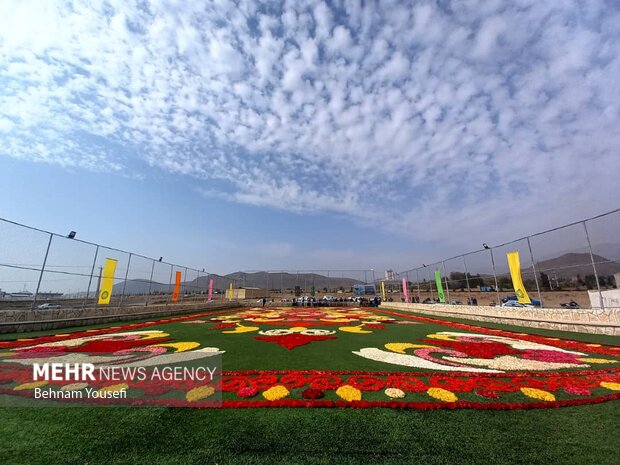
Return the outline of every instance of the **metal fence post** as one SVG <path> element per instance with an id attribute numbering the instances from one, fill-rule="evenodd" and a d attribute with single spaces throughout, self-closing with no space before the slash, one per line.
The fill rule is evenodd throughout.
<path id="1" fill-rule="evenodd" d="M 183 279 L 181 284 L 180 301 L 181 303 L 184 299 L 184 295 L 186 290 L 187 268 L 187 267 L 185 267 L 184 270 Z"/>
<path id="2" fill-rule="evenodd" d="M 53 234 L 50 233 L 50 235 L 44 259 L 40 273 L 36 290 L 33 298 L 33 302 L 31 307 L 33 310 L 36 304 L 39 292 L 41 283 L 49 253 L 50 248 L 52 242 Z"/>
<path id="3" fill-rule="evenodd" d="M 597 270 L 595 264 L 591 243 L 589 236 L 588 230 L 586 225 L 586 221 L 582 222 L 584 229 L 588 245 L 589 252 L 594 272 L 595 279 L 599 297 L 600 308 L 602 309 L 606 308 L 604 306 L 603 298 L 598 278 Z"/>
<path id="4" fill-rule="evenodd" d="M 87 291 L 85 298 L 83 302 L 82 309 L 84 309 L 86 305 L 87 300 L 89 297 L 90 292 L 90 288 L 92 281 L 93 276 L 96 263 L 98 256 L 99 245 L 97 245 L 93 261 L 90 275 L 88 284 Z"/>
<path id="5" fill-rule="evenodd" d="M 429 277 L 429 288 L 431 295 L 431 299 L 434 300 L 434 296 L 432 283 L 433 283 L 432 275 L 430 267 L 428 267 Z"/>
<path id="6" fill-rule="evenodd" d="M 527 240 L 527 241 L 530 257 L 532 262 L 532 266 L 534 274 L 534 277 L 540 304 L 540 307 L 543 308 L 543 302 L 539 285 L 535 263 L 531 246 L 530 238 L 528 235 Z"/>
<path id="7" fill-rule="evenodd" d="M 472 302 L 471 297 L 471 293 L 469 281 L 468 276 L 468 270 L 465 258 L 465 255 L 462 256 L 463 260 L 464 267 L 465 273 L 465 277 L 468 295 L 468 303 L 470 306 Z"/>
<path id="8" fill-rule="evenodd" d="M 148 293 L 146 299 L 145 306 L 148 306 L 150 299 L 150 297 L 152 285 L 153 276 L 154 272 L 155 260 L 152 260 L 152 266 L 150 275 Z"/>
<path id="9" fill-rule="evenodd" d="M 494 278 L 496 294 L 497 298 L 497 305 L 500 306 L 500 297 L 498 283 L 496 270 L 494 258 L 493 253 L 493 248 L 491 247 L 490 249 L 489 247 L 492 264 Z"/>
<path id="10" fill-rule="evenodd" d="M 444 280 L 446 287 L 448 303 L 449 305 L 451 301 L 450 296 L 450 291 L 447 278 L 447 272 L 445 264 L 445 261 L 442 261 L 442 263 L 444 270 Z"/>
<path id="11" fill-rule="evenodd" d="M 421 301 L 420 284 L 419 279 L 418 270 L 417 268 L 415 269 L 416 273 L 417 290 L 418 298 L 418 303 L 422 302 Z"/>
<path id="12" fill-rule="evenodd" d="M 129 253 L 128 262 L 124 279 L 123 288 L 121 298 L 118 306 L 121 307 L 124 299 L 126 289 L 127 279 L 131 261 L 132 255 L 132 253 Z"/>
<path id="13" fill-rule="evenodd" d="M 170 264 L 170 273 L 169 282 L 167 290 L 167 293 L 169 293 L 166 303 L 166 307 L 168 305 L 171 299 L 172 295 L 172 280 L 174 265 L 172 264 Z"/>

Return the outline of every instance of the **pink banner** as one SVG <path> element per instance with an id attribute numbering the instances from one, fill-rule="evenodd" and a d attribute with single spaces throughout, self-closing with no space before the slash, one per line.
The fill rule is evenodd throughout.
<path id="1" fill-rule="evenodd" d="M 213 279 L 210 279 L 209 282 L 208 295 L 208 299 L 206 300 L 210 301 L 212 300 L 213 288 Z"/>
<path id="2" fill-rule="evenodd" d="M 403 278 L 402 281 L 404 299 L 407 304 L 409 301 L 407 285 L 407 281 L 406 278 Z"/>

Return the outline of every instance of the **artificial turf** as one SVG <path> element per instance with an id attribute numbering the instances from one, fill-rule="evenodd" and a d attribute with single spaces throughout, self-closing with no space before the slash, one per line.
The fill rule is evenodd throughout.
<path id="1" fill-rule="evenodd" d="M 475 410 L 397 411 L 386 409 L 274 409 L 204 410 L 138 407 L 0 408 L 0 464 L 203 464 L 285 463 L 306 464 L 336 463 L 505 464 L 618 464 L 620 441 L 617 431 L 620 420 L 620 402 L 614 401 L 595 405 L 536 410 L 484 411 Z M 318 363 L 331 369 L 377 369 L 377 362 L 351 357 L 346 368 L 340 358 L 331 355 L 336 347 L 340 353 L 361 347 L 379 346 L 387 340 L 425 336 L 431 331 L 446 330 L 431 324 L 395 326 L 389 330 L 313 343 L 288 351 L 272 343 L 254 341 L 252 335 L 205 331 L 205 326 L 173 323 L 156 327 L 182 338 L 225 348 L 224 369 L 276 369 L 285 365 L 286 354 L 297 353 L 295 369 L 316 368 Z M 466 321 L 471 324 L 518 332 L 539 333 L 551 337 L 558 336 L 557 332 Z M 568 337 L 595 343 L 618 343 L 612 337 L 568 333 Z"/>
<path id="2" fill-rule="evenodd" d="M 25 408 L 0 410 L 0 463 L 9 464 L 269 464 L 385 463 L 392 464 L 552 464 L 617 465 L 620 452 L 620 440 L 617 433 L 620 417 L 617 401 L 604 404 L 548 410 L 494 411 L 396 411 L 381 409 L 281 409 L 203 410 L 157 408 Z"/>

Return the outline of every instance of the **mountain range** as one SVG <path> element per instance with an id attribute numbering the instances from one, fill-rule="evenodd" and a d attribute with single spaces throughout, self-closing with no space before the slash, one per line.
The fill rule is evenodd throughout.
<path id="1" fill-rule="evenodd" d="M 578 275 L 582 277 L 593 274 L 592 259 L 595 261 L 598 276 L 609 276 L 620 272 L 620 263 L 595 254 L 591 258 L 589 253 L 567 253 L 552 259 L 537 262 L 536 267 L 539 272 L 544 272 L 558 278 L 565 279 L 570 279 Z"/>
<path id="2" fill-rule="evenodd" d="M 329 277 L 315 273 L 297 273 L 275 272 L 271 273 L 263 272 L 248 273 L 242 272 L 235 272 L 222 276 L 213 274 L 209 276 L 202 276 L 190 281 L 185 281 L 181 283 L 182 292 L 208 292 L 209 278 L 214 280 L 213 290 L 226 290 L 232 281 L 235 287 L 281 289 L 293 289 L 298 286 L 309 291 L 313 286 L 318 290 L 324 289 L 335 290 L 341 288 L 348 290 L 354 285 L 363 282 L 355 279 L 343 277 Z M 125 295 L 132 295 L 147 294 L 150 288 L 150 293 L 170 293 L 175 285 L 164 284 L 143 279 L 127 280 L 126 286 L 122 282 L 114 284 L 113 295 L 121 295 L 125 286 Z"/>
<path id="3" fill-rule="evenodd" d="M 308 291 L 314 286 L 318 291 L 327 288 L 330 292 L 342 288 L 347 291 L 355 284 L 363 283 L 362 281 L 350 278 L 340 277 L 330 277 L 315 273 L 257 272 L 252 273 L 240 272 L 235 272 L 223 276 L 219 275 L 202 276 L 193 280 L 182 282 L 182 292 L 208 292 L 209 278 L 214 279 L 214 290 L 224 291 L 233 282 L 235 287 L 281 289 L 288 289 L 292 290 L 297 286 Z M 566 253 L 557 257 L 537 262 L 536 267 L 539 272 L 544 272 L 560 279 L 569 279 L 579 275 L 583 277 L 593 273 L 591 259 L 589 253 Z M 171 293 L 174 286 L 142 279 L 127 280 L 125 287 L 125 295 L 135 295 L 151 293 Z M 593 257 L 597 267 L 598 276 L 608 276 L 620 272 L 620 263 L 608 259 L 595 253 Z M 113 285 L 113 295 L 120 295 L 123 291 L 123 282 Z"/>

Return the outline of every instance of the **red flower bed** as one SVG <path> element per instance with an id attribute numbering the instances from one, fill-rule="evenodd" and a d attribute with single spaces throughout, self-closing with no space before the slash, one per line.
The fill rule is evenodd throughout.
<path id="1" fill-rule="evenodd" d="M 289 350 L 291 350 L 297 347 L 308 344 L 312 342 L 323 341 L 337 338 L 334 336 L 306 335 L 298 333 L 289 334 L 274 336 L 255 336 L 254 339 L 267 342 L 273 342 Z"/>
<path id="2" fill-rule="evenodd" d="M 247 398 L 255 397 L 258 393 L 259 392 L 256 388 L 252 386 L 248 386 L 240 389 L 236 392 L 238 397 Z"/>
<path id="3" fill-rule="evenodd" d="M 365 391 L 377 391 L 382 389 L 385 387 L 386 381 L 378 377 L 366 375 L 364 376 L 354 376 L 349 378 L 346 382 L 346 384 L 350 385 L 360 390 Z"/>
<path id="4" fill-rule="evenodd" d="M 302 397 L 306 399 L 319 399 L 324 397 L 324 391 L 323 391 L 319 389 L 307 388 L 309 389 L 305 389 L 302 393 Z"/>

